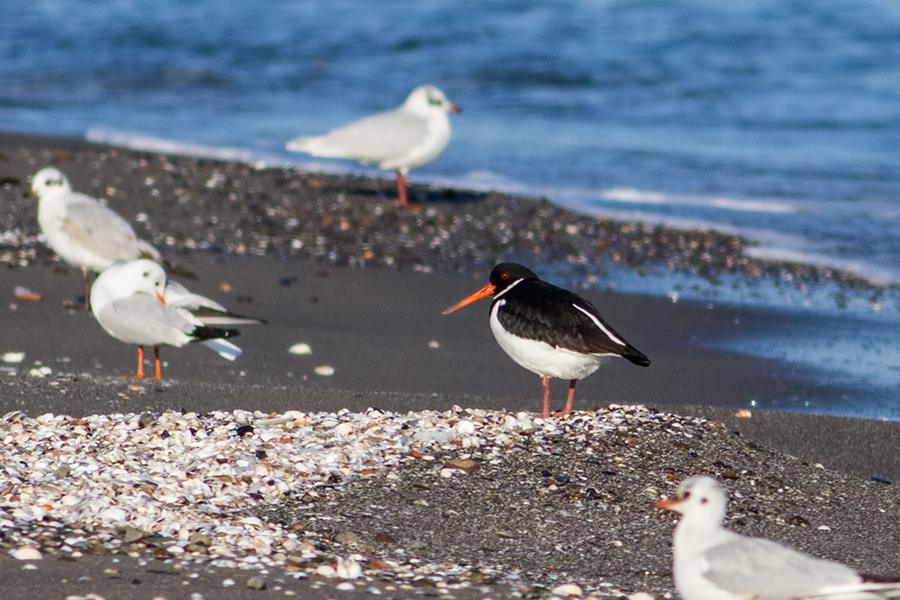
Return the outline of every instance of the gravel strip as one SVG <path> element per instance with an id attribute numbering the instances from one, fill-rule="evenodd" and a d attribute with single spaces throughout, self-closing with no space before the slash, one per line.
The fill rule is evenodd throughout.
<path id="1" fill-rule="evenodd" d="M 15 411 L 0 419 L 0 546 L 19 559 L 125 553 L 133 557 L 238 569 L 274 570 L 299 578 L 318 577 L 349 590 L 376 586 L 446 596 L 473 586 L 502 584 L 527 597 L 545 596 L 561 584 L 575 584 L 592 597 L 609 597 L 643 591 L 664 595 L 673 593 L 669 571 L 672 518 L 650 508 L 655 498 L 672 493 L 678 482 L 694 473 L 710 473 L 724 480 L 733 497 L 728 525 L 744 533 L 780 539 L 820 556 L 837 559 L 878 577 L 896 576 L 893 558 L 900 549 L 899 492 L 893 487 L 857 480 L 748 443 L 716 422 L 655 412 L 641 406 L 613 406 L 560 419 L 473 409 L 397 414 L 382 411 L 272 414 L 233 412 L 100 415 L 77 419 L 56 414 L 31 418 Z"/>
<path id="2" fill-rule="evenodd" d="M 50 260 L 52 256 L 37 239 L 35 199 L 23 197 L 33 174 L 43 166 L 55 165 L 65 172 L 76 190 L 105 200 L 172 260 L 180 252 L 205 251 L 285 257 L 313 257 L 333 264 L 359 266 L 370 265 L 463 272 L 486 271 L 501 259 L 543 264 L 572 284 L 597 288 L 604 268 L 622 267 L 644 271 L 696 273 L 711 280 L 732 274 L 798 284 L 833 280 L 850 288 L 880 289 L 858 276 L 828 268 L 758 260 L 743 254 L 748 243 L 741 238 L 710 231 L 682 231 L 635 223 L 625 223 L 576 214 L 545 200 L 413 185 L 410 196 L 422 203 L 420 210 L 409 212 L 393 202 L 394 182 L 357 176 L 329 176 L 288 169 L 131 151 L 71 140 L 57 140 L 6 135 L 0 138 L 0 163 L 3 169 L 0 191 L 0 262 L 24 266 L 37 259 Z"/>

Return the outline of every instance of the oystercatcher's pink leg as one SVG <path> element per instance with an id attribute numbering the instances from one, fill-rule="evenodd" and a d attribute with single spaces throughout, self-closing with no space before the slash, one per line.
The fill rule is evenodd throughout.
<path id="1" fill-rule="evenodd" d="M 542 376 L 543 396 L 543 403 L 542 418 L 549 418 L 550 414 L 549 409 L 550 381 L 549 375 Z"/>
<path id="2" fill-rule="evenodd" d="M 565 409 L 561 411 L 557 411 L 552 415 L 555 417 L 560 417 L 568 415 L 572 412 L 575 388 L 577 380 L 570 380 L 570 385 L 566 404 Z"/>
<path id="3" fill-rule="evenodd" d="M 572 412 L 575 389 L 577 380 L 573 379 L 570 382 L 569 390 L 566 404 L 564 410 L 560 416 L 564 416 L 569 414 Z"/>

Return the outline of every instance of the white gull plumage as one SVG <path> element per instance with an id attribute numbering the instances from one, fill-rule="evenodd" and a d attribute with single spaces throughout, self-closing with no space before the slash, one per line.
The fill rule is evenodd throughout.
<path id="1" fill-rule="evenodd" d="M 368 117 L 333 130 L 320 136 L 301 136 L 290 141 L 286 146 L 287 150 L 303 152 L 319 157 L 349 159 L 365 164 L 373 164 L 383 169 L 396 170 L 399 199 L 404 206 L 408 206 L 405 178 L 408 171 L 432 162 L 443 152 L 449 142 L 451 129 L 447 112 L 459 112 L 459 108 L 448 100 L 442 91 L 432 85 L 422 85 L 413 90 L 401 106 Z"/>
<path id="2" fill-rule="evenodd" d="M 85 301 L 88 302 L 88 271 L 100 272 L 116 262 L 148 258 L 159 261 L 160 254 L 151 244 L 138 238 L 130 225 L 121 216 L 92 197 L 73 191 L 70 182 L 59 169 L 48 167 L 37 172 L 33 177 L 31 189 L 38 198 L 38 223 L 49 247 L 68 263 L 82 269 L 85 282 Z"/>
<path id="3" fill-rule="evenodd" d="M 163 267 L 150 260 L 140 259 L 135 261 L 117 263 L 102 272 L 94 283 L 90 297 L 93 314 L 107 333 L 123 342 L 138 345 L 139 357 L 137 378 L 143 378 L 143 346 L 153 346 L 156 357 L 156 379 L 160 377 L 158 353 L 159 346 L 164 344 L 179 347 L 198 340 L 229 360 L 234 360 L 243 352 L 225 338 L 237 335 L 235 330 L 210 327 L 211 322 L 220 325 L 258 323 L 263 321 L 230 314 L 217 303 L 207 298 L 190 292 L 180 284 L 168 283 Z"/>
<path id="4" fill-rule="evenodd" d="M 656 507 L 676 511 L 682 515 L 675 529 L 673 548 L 673 573 L 676 589 L 683 600 L 792 600 L 808 598 L 819 598 L 833 600 L 874 600 L 900 596 L 900 583 L 867 583 L 851 568 L 839 563 L 812 557 L 780 543 L 764 539 L 745 537 L 724 528 L 723 523 L 726 513 L 726 493 L 715 479 L 705 476 L 694 476 L 681 483 L 674 499 L 657 501 Z"/>

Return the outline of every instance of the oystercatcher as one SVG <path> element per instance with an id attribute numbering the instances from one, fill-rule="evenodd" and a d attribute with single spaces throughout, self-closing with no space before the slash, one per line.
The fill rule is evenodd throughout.
<path id="1" fill-rule="evenodd" d="M 499 345 L 518 364 L 541 376 L 543 388 L 543 417 L 549 417 L 550 377 L 571 380 L 565 409 L 557 414 L 561 416 L 571 413 L 576 383 L 596 371 L 605 360 L 611 357 L 620 356 L 639 366 L 649 366 L 649 359 L 626 341 L 606 323 L 592 304 L 576 294 L 543 281 L 533 272 L 522 265 L 508 262 L 497 264 L 492 270 L 488 284 L 478 291 L 443 312 L 448 314 L 488 296 L 494 296 L 490 311 L 490 327 Z"/>
<path id="2" fill-rule="evenodd" d="M 449 142 L 451 129 L 447 112 L 460 112 L 460 108 L 449 101 L 442 91 L 432 85 L 422 85 L 413 90 L 401 106 L 346 125 L 319 136 L 297 137 L 286 144 L 286 150 L 303 152 L 318 157 L 351 159 L 364 164 L 373 164 L 383 169 L 396 170 L 399 200 L 404 207 L 409 207 L 405 177 L 409 170 L 430 163 L 441 154 Z"/>

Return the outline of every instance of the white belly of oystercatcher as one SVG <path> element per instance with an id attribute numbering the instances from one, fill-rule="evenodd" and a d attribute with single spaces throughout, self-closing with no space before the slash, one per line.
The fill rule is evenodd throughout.
<path id="1" fill-rule="evenodd" d="M 492 308 L 490 318 L 490 328 L 499 345 L 517 364 L 538 375 L 567 380 L 580 380 L 592 374 L 607 360 L 616 354 L 588 354 L 557 346 L 542 341 L 520 337 L 505 329 L 498 318 L 498 312 L 505 303 L 505 299 L 499 299 Z"/>

